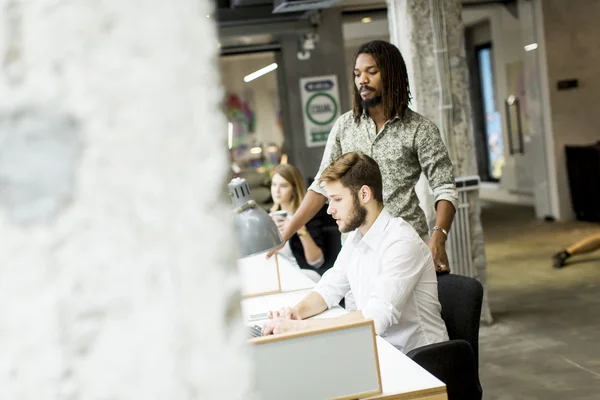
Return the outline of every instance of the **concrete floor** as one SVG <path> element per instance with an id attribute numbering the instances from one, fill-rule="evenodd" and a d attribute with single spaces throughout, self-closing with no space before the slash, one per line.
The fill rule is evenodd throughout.
<path id="1" fill-rule="evenodd" d="M 485 399 L 512 400 L 527 400 L 532 399 L 557 400 L 600 399 L 600 251 L 577 257 L 561 271 L 551 268 L 551 257 L 553 253 L 592 233 L 600 230 L 600 224 L 576 222 L 562 223 L 550 223 L 536 220 L 532 208 L 485 203 L 482 212 L 488 262 L 488 283 L 489 297 L 494 323 L 480 329 L 480 373 Z"/>

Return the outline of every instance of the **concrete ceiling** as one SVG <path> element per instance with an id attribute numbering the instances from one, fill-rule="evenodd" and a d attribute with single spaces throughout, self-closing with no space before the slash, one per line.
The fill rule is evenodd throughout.
<path id="1" fill-rule="evenodd" d="M 259 5 L 249 7 L 231 8 L 229 2 L 238 0 L 218 0 L 218 7 L 215 16 L 219 24 L 220 44 L 224 54 L 243 53 L 247 49 L 259 49 L 263 48 L 267 51 L 278 49 L 277 36 L 283 33 L 299 33 L 312 31 L 312 25 L 311 18 L 315 17 L 315 12 L 307 12 L 276 14 L 272 13 L 272 0 L 250 0 Z M 348 42 L 361 41 L 366 37 L 384 36 L 388 34 L 386 0 L 340 0 L 339 5 L 343 12 L 344 29 L 344 37 Z M 516 0 L 462 0 L 463 5 L 467 7 L 500 4 L 510 7 Z M 373 19 L 371 23 L 365 24 L 360 20 L 367 16 Z"/>
<path id="2" fill-rule="evenodd" d="M 220 45 L 223 47 L 234 47 L 256 45 L 267 44 L 276 42 L 276 37 L 271 34 L 258 34 L 256 35 L 243 35 L 239 36 L 225 37 L 220 39 Z"/>

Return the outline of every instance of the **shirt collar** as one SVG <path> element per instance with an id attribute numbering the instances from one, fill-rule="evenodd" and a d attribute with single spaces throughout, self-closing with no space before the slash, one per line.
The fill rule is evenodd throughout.
<path id="1" fill-rule="evenodd" d="M 359 241 L 360 241 L 372 249 L 374 249 L 381 243 L 381 239 L 384 231 L 387 225 L 393 218 L 386 208 L 384 207 L 375 221 L 364 236 L 363 236 L 361 232 L 357 229 L 356 235 L 354 241 L 357 245 Z"/>
<path id="2" fill-rule="evenodd" d="M 361 118 L 363 120 L 371 120 L 372 122 L 372 119 L 366 111 L 363 111 Z M 386 123 L 391 123 L 396 121 L 400 119 L 400 116 L 398 115 L 393 116 L 393 117 L 386 121 Z"/>

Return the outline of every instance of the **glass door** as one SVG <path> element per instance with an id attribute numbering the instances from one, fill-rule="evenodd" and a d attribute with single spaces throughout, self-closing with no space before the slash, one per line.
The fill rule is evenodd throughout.
<path id="1" fill-rule="evenodd" d="M 485 161 L 487 165 L 481 178 L 485 181 L 499 181 L 502 175 L 502 170 L 505 162 L 504 153 L 504 143 L 502 131 L 501 116 L 495 104 L 494 84 L 492 62 L 492 48 L 491 44 L 481 45 L 475 48 L 476 54 L 480 87 L 482 111 L 483 111 L 483 138 L 485 142 L 485 153 L 480 155 Z"/>

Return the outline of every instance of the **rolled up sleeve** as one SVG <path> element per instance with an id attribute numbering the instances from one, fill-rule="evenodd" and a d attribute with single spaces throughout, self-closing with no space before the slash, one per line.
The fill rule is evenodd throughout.
<path id="1" fill-rule="evenodd" d="M 319 294 L 323 299 L 327 305 L 328 309 L 338 304 L 341 300 L 347 294 L 350 289 L 350 286 L 344 264 L 340 260 L 344 259 L 344 250 L 342 249 L 333 267 L 324 274 L 313 291 Z"/>
<path id="2" fill-rule="evenodd" d="M 340 144 L 341 125 L 342 127 L 341 118 L 338 119 L 332 128 L 328 138 L 319 169 L 317 174 L 308 189 L 325 196 L 327 195 L 325 189 L 319 186 L 319 179 L 324 170 L 335 160 L 342 155 L 341 142 Z"/>
<path id="3" fill-rule="evenodd" d="M 438 128 L 432 122 L 428 121 L 421 124 L 415 136 L 415 145 L 420 164 L 423 171 L 428 180 L 434 196 L 435 204 L 441 200 L 449 201 L 457 211 L 458 201 L 458 196 L 454 176 L 454 168 L 449 156 L 447 148 L 443 142 Z"/>
<path id="4" fill-rule="evenodd" d="M 363 316 L 374 321 L 375 330 L 378 335 L 384 337 L 391 326 L 401 322 L 403 310 L 417 283 L 423 270 L 423 256 L 417 243 L 406 241 L 397 241 L 390 245 L 383 254 L 382 265 L 382 272 L 378 277 L 366 305 L 362 310 Z"/>
<path id="5" fill-rule="evenodd" d="M 433 189 L 434 199 L 434 203 L 437 207 L 437 203 L 441 200 L 445 200 L 448 201 L 453 205 L 455 210 L 458 210 L 458 195 L 455 183 L 451 184 L 447 184 L 441 185 Z"/>
<path id="6" fill-rule="evenodd" d="M 400 312 L 390 303 L 383 299 L 373 297 L 369 299 L 367 304 L 362 311 L 363 317 L 374 321 L 375 330 L 378 335 L 385 337 L 387 331 L 393 324 L 397 324 L 400 319 Z"/>

